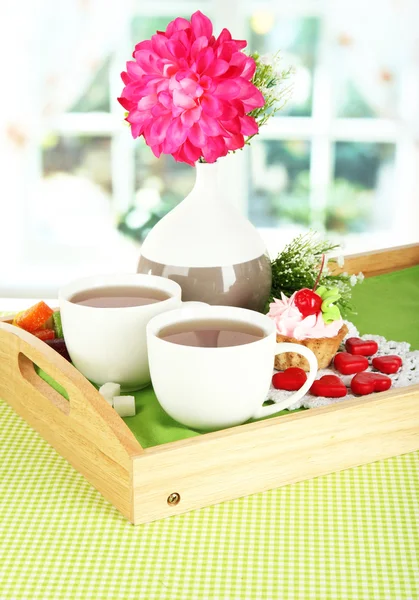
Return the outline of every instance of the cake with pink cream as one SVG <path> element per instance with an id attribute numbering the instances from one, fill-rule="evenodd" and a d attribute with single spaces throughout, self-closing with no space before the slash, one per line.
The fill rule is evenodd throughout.
<path id="1" fill-rule="evenodd" d="M 305 289 L 297 291 L 290 298 L 281 293 L 281 299 L 275 299 L 270 305 L 268 316 L 275 322 L 278 342 L 289 342 L 304 345 L 313 351 L 318 361 L 318 368 L 325 368 L 329 366 L 348 330 L 341 317 L 339 309 L 335 303 L 341 297 L 337 288 L 328 289 L 320 286 L 316 291 Z M 275 369 L 284 370 L 289 367 L 299 367 L 309 372 L 309 367 L 305 358 L 293 352 L 276 355 L 275 362 Z"/>

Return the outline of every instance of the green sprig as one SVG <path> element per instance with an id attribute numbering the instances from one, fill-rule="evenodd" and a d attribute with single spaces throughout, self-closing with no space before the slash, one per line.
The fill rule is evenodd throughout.
<path id="1" fill-rule="evenodd" d="M 292 90 L 292 85 L 285 85 L 293 73 L 293 68 L 291 67 L 282 70 L 277 67 L 280 61 L 280 55 L 278 51 L 269 62 L 265 62 L 260 56 L 258 52 L 254 52 L 251 56 L 256 61 L 256 69 L 253 77 L 252 82 L 261 92 L 265 100 L 264 106 L 255 109 L 248 115 L 256 119 L 259 128 L 266 124 L 268 120 L 281 110 L 290 98 Z M 249 144 L 250 141 L 256 134 L 247 137 L 246 144 Z"/>
<path id="2" fill-rule="evenodd" d="M 272 262 L 272 281 L 271 294 L 266 309 L 266 313 L 269 309 L 269 304 L 275 298 L 281 298 L 281 292 L 290 297 L 294 292 L 304 288 L 313 289 L 318 276 L 323 256 L 339 251 L 339 245 L 320 239 L 316 232 L 312 231 L 298 236 L 284 248 Z M 333 287 L 338 289 L 340 297 L 336 304 L 340 310 L 344 314 L 352 311 L 351 299 L 354 280 L 347 273 L 332 275 L 327 267 L 322 271 L 318 284 L 329 289 Z M 329 259 L 329 263 L 336 263 L 335 259 Z M 363 280 L 360 275 L 357 281 Z"/>

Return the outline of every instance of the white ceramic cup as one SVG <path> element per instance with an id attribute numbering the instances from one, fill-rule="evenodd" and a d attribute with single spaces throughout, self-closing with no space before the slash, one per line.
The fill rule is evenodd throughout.
<path id="1" fill-rule="evenodd" d="M 158 400 L 165 411 L 175 420 L 194 429 L 203 430 L 214 430 L 244 423 L 252 418 L 259 418 L 271 415 L 292 405 L 310 389 L 317 372 L 317 360 L 312 351 L 300 344 L 277 343 L 275 323 L 268 317 L 253 311 L 240 308 L 221 306 L 201 306 L 171 311 L 153 318 L 147 325 L 147 339 L 151 379 Z M 168 326 L 185 322 L 193 322 L 201 319 L 231 321 L 255 325 L 264 331 L 265 337 L 245 345 L 226 347 L 195 347 L 176 344 L 160 338 L 159 333 Z M 310 372 L 304 385 L 287 399 L 269 406 L 263 406 L 272 378 L 275 354 L 296 351 L 309 361 Z"/>
<path id="2" fill-rule="evenodd" d="M 146 326 L 149 320 L 159 314 L 182 306 L 181 295 L 181 287 L 175 282 L 163 277 L 140 274 L 111 274 L 83 278 L 64 285 L 59 291 L 59 302 L 65 341 L 72 361 L 76 368 L 98 386 L 110 381 L 120 383 L 124 392 L 139 389 L 150 383 L 146 338 Z M 152 304 L 131 307 L 99 308 L 73 303 L 69 300 L 76 294 L 83 291 L 108 286 L 134 286 L 157 289 L 168 294 L 169 298 Z"/>

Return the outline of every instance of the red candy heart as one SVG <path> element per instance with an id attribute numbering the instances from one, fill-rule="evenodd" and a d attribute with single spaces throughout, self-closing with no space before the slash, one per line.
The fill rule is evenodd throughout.
<path id="1" fill-rule="evenodd" d="M 313 291 L 307 288 L 303 288 L 296 293 L 294 299 L 295 304 L 298 309 L 303 316 L 306 317 L 320 312 L 323 301 L 321 297 Z"/>
<path id="2" fill-rule="evenodd" d="M 383 373 L 390 374 L 396 373 L 402 365 L 402 360 L 399 356 L 395 355 L 388 355 L 386 356 L 377 357 L 372 360 L 372 366 Z"/>
<path id="3" fill-rule="evenodd" d="M 391 386 L 391 379 L 387 376 L 375 373 L 367 372 L 365 373 L 359 373 L 354 376 L 351 382 L 351 388 L 354 393 L 360 395 L 366 395 L 375 392 L 387 391 Z"/>
<path id="4" fill-rule="evenodd" d="M 346 395 L 347 391 L 346 387 L 338 376 L 334 375 L 324 375 L 319 379 L 315 381 L 311 387 L 310 392 L 314 395 L 318 396 L 331 397 L 342 397 Z"/>
<path id="5" fill-rule="evenodd" d="M 355 337 L 351 337 L 346 340 L 345 345 L 346 349 L 350 354 L 357 355 L 370 356 L 374 354 L 378 351 L 378 345 L 376 341 L 370 340 L 364 340 Z"/>
<path id="6" fill-rule="evenodd" d="M 368 360 L 365 356 L 358 355 L 354 355 L 346 352 L 340 352 L 342 353 L 337 353 L 334 359 L 334 365 L 337 370 L 344 375 L 348 375 L 356 373 L 363 371 L 367 369 L 369 365 Z"/>
<path id="7" fill-rule="evenodd" d="M 282 372 L 276 373 L 272 378 L 272 382 L 273 386 L 277 389 L 281 389 L 291 391 L 295 391 L 300 389 L 307 380 L 307 376 L 305 372 L 300 368 L 296 367 L 291 367 Z"/>

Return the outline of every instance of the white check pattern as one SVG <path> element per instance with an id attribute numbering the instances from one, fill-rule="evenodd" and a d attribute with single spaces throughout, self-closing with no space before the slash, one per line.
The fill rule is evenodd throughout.
<path id="1" fill-rule="evenodd" d="M 0 600 L 303 600 L 419 600 L 419 452 L 413 453 L 241 499 L 142 526 L 133 527 L 107 502 L 61 457 L 4 403 L 0 400 Z"/>

